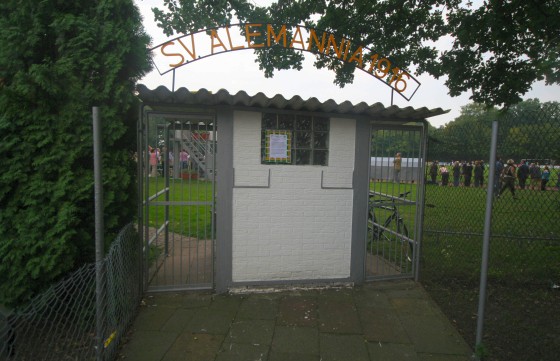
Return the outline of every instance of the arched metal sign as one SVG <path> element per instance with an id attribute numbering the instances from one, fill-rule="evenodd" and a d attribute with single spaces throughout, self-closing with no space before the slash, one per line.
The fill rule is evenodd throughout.
<path id="1" fill-rule="evenodd" d="M 338 37 L 332 33 L 318 30 L 299 25 L 295 26 L 257 23 L 246 23 L 210 28 L 177 37 L 152 48 L 154 64 L 161 76 L 184 65 L 215 55 L 233 51 L 279 47 L 304 51 L 336 59 L 346 63 L 354 64 L 357 68 L 378 79 L 391 88 L 404 98 L 410 100 L 420 86 L 420 82 L 405 70 L 397 66 L 388 58 L 383 56 L 368 48 L 343 37 Z"/>

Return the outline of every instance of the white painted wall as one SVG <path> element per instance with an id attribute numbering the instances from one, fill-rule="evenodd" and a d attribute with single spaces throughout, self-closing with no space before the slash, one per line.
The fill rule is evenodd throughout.
<path id="1" fill-rule="evenodd" d="M 311 280 L 345 278 L 350 276 L 350 258 L 352 226 L 352 189 L 321 189 L 321 172 L 323 171 L 323 186 L 328 187 L 342 187 L 351 188 L 354 162 L 356 124 L 354 120 L 331 118 L 329 142 L 329 166 L 262 165 L 260 160 L 261 134 L 261 113 L 255 112 L 235 111 L 234 115 L 233 164 L 235 175 L 235 186 L 267 186 L 270 168 L 270 188 L 233 188 L 232 280 L 236 282 L 290 280 Z"/>

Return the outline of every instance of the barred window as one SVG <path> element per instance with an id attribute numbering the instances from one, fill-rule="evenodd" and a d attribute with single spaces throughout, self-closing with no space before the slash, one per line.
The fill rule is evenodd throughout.
<path id="1" fill-rule="evenodd" d="M 263 113 L 262 119 L 261 138 L 261 164 L 268 164 L 318 165 L 324 166 L 328 165 L 329 135 L 329 119 L 325 117 L 321 117 L 306 115 L 280 114 L 273 113 Z"/>

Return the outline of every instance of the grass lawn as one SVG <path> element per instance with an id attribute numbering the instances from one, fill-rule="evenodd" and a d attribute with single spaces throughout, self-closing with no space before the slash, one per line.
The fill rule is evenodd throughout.
<path id="1" fill-rule="evenodd" d="M 169 211 L 169 230 L 172 232 L 201 239 L 211 239 L 211 218 L 212 208 L 211 204 L 205 204 L 203 205 L 173 205 L 168 207 Z M 168 196 L 169 201 L 174 202 L 212 202 L 212 182 L 203 180 L 191 180 L 171 179 L 169 187 L 169 192 L 161 194 L 155 201 L 164 202 Z M 158 228 L 164 224 L 166 207 L 162 205 L 158 206 L 150 206 L 148 226 Z M 148 194 L 153 195 L 165 188 L 164 181 L 160 178 L 150 178 Z"/>
<path id="2" fill-rule="evenodd" d="M 544 192 L 528 190 L 517 191 L 518 200 L 513 200 L 510 194 L 505 194 L 499 199 L 494 200 L 492 220 L 492 235 L 490 249 L 490 264 L 489 275 L 503 282 L 547 282 L 551 279 L 560 277 L 560 224 L 557 219 L 557 215 L 560 193 L 551 191 Z M 444 187 L 429 185 L 426 192 L 426 202 L 434 206 L 425 210 L 423 261 L 431 266 L 423 268 L 425 273 L 433 270 L 442 275 L 467 278 L 473 280 L 477 279 L 480 266 L 486 199 L 486 190 L 482 188 Z"/>
<path id="3" fill-rule="evenodd" d="M 560 313 L 553 311 L 560 308 L 560 291 L 550 288 L 551 284 L 560 282 L 560 223 L 557 215 L 560 208 L 560 194 L 556 191 L 517 190 L 518 200 L 513 200 L 511 194 L 507 193 L 494 201 L 492 223 L 492 236 L 490 242 L 489 273 L 483 342 L 487 355 L 485 361 L 533 360 L 546 361 L 557 360 L 560 347 Z M 435 205 L 426 209 L 424 224 L 424 239 L 422 251 L 421 280 L 426 289 L 471 346 L 475 341 L 478 298 L 486 192 L 485 188 L 444 187 L 428 185 L 426 192 L 426 203 Z"/>
<path id="4" fill-rule="evenodd" d="M 399 214 L 402 218 L 407 229 L 410 237 L 414 238 L 415 227 L 416 207 L 415 203 L 408 203 L 411 202 L 415 202 L 417 195 L 417 184 L 403 183 L 399 184 L 391 182 L 373 181 L 375 182 L 370 182 L 370 190 L 377 193 L 374 198 L 370 198 L 370 201 L 382 201 L 382 207 L 377 207 L 373 208 L 378 222 L 382 224 L 394 212 L 387 208 L 392 208 L 392 199 L 389 197 L 398 197 L 398 199 L 395 198 L 395 205 L 397 206 Z"/>
<path id="5" fill-rule="evenodd" d="M 517 190 L 518 200 L 513 200 L 510 193 L 506 193 L 494 202 L 492 224 L 491 259 L 490 276 L 505 282 L 533 282 L 537 279 L 546 282 L 560 277 L 560 223 L 556 217 L 560 208 L 560 193 L 552 191 Z M 477 281 L 480 267 L 486 196 L 486 188 L 445 187 L 426 185 L 426 204 L 424 224 L 423 272 L 432 272 L 447 277 L 452 276 Z M 187 236 L 209 239 L 211 235 L 211 205 L 195 205 L 185 206 L 169 206 L 170 231 Z M 212 202 L 212 183 L 204 180 L 187 181 L 174 179 L 170 181 L 169 200 L 175 202 Z M 405 192 L 411 192 L 405 199 L 416 200 L 417 184 L 382 182 L 372 182 L 369 187 L 372 191 L 396 197 Z M 410 237 L 414 237 L 416 210 L 415 205 L 399 205 L 399 213 L 407 226 Z M 149 226 L 159 228 L 165 219 L 165 206 L 152 206 L 149 213 Z M 160 178 L 150 178 L 149 195 L 164 189 L 164 181 Z M 378 221 L 383 222 L 391 212 L 383 209 L 375 209 Z M 161 194 L 156 201 L 165 201 L 167 194 Z M 391 198 L 379 197 L 390 203 Z"/>

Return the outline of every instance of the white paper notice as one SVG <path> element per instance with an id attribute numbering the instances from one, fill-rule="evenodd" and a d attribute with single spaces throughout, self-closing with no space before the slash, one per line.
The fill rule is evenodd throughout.
<path id="1" fill-rule="evenodd" d="M 288 136 L 285 134 L 270 134 L 269 148 L 269 158 L 277 158 L 286 159 L 288 156 Z"/>

